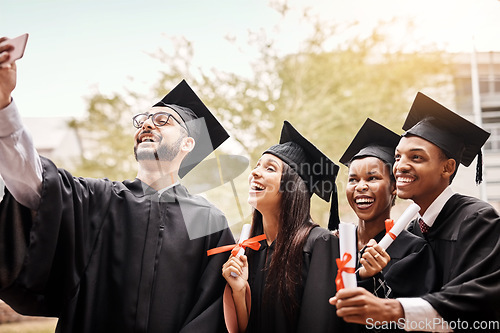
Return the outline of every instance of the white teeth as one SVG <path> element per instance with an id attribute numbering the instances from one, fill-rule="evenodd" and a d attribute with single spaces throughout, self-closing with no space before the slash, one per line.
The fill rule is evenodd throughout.
<path id="1" fill-rule="evenodd" d="M 411 178 L 402 177 L 398 177 L 397 180 L 398 182 L 402 182 L 409 183 L 413 181 L 413 179 Z"/>
<path id="2" fill-rule="evenodd" d="M 143 136 L 141 139 L 141 143 L 144 142 L 155 142 L 154 137 L 152 136 L 146 135 L 148 136 Z"/>
<path id="3" fill-rule="evenodd" d="M 252 189 L 255 190 L 264 190 L 265 187 L 257 183 L 253 182 L 250 184 Z"/>
<path id="4" fill-rule="evenodd" d="M 356 203 L 359 204 L 366 204 L 373 203 L 374 201 L 374 199 L 370 198 L 358 198 L 360 199 L 356 199 Z"/>

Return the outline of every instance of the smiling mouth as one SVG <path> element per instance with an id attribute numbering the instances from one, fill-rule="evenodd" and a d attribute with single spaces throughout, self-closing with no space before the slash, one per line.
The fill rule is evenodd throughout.
<path id="1" fill-rule="evenodd" d="M 355 202 L 358 208 L 363 209 L 369 208 L 373 203 L 374 203 L 375 199 L 367 197 L 361 197 L 363 198 L 359 198 L 355 199 Z"/>
<path id="2" fill-rule="evenodd" d="M 139 144 L 142 143 L 149 143 L 160 142 L 161 140 L 161 138 L 151 133 L 146 133 L 139 136 L 138 140 L 137 140 Z"/>
<path id="3" fill-rule="evenodd" d="M 266 188 L 263 185 L 253 182 L 250 185 L 250 190 L 259 192 L 264 190 Z"/>
<path id="4" fill-rule="evenodd" d="M 411 177 L 400 176 L 396 178 L 397 181 L 397 185 L 402 185 L 409 184 L 415 181 L 415 179 Z"/>

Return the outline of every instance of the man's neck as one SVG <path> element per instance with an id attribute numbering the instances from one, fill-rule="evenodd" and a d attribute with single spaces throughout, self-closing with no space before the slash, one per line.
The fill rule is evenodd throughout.
<path id="1" fill-rule="evenodd" d="M 174 164 L 170 162 L 162 161 L 139 161 L 139 167 L 137 177 L 139 179 L 144 183 L 148 184 L 149 186 L 157 191 L 172 185 L 178 182 L 179 178 L 178 174 L 179 166 Z"/>
<path id="2" fill-rule="evenodd" d="M 422 217 L 423 216 L 429 207 L 436 199 L 446 188 L 447 186 L 439 188 L 439 191 L 435 191 L 432 195 L 428 195 L 418 198 L 412 198 L 414 202 L 420 206 L 420 210 L 419 213 Z"/>
<path id="3" fill-rule="evenodd" d="M 434 223 L 439 214 L 449 199 L 453 196 L 454 192 L 450 187 L 445 188 L 433 201 L 426 209 L 423 214 L 421 212 L 420 215 L 428 226 L 433 226 Z"/>

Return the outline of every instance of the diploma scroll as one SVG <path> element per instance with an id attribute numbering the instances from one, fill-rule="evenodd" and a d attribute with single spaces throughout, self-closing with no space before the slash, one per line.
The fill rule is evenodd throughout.
<path id="1" fill-rule="evenodd" d="M 384 249 L 386 249 L 391 245 L 394 240 L 401 232 L 417 213 L 421 209 L 416 203 L 412 203 L 403 213 L 391 229 L 386 234 L 378 244 Z"/>
<path id="2" fill-rule="evenodd" d="M 341 260 L 347 261 L 344 265 L 345 269 L 340 269 L 343 283 L 344 288 L 354 288 L 357 286 L 355 270 L 355 266 L 357 253 L 356 240 L 356 225 L 349 223 L 339 223 L 339 244 Z M 348 261 L 345 259 L 350 259 Z"/>
<path id="3" fill-rule="evenodd" d="M 244 224 L 241 231 L 240 236 L 238 243 L 240 244 L 244 241 L 248 239 L 250 237 L 251 225 L 252 224 Z M 241 247 L 235 257 L 239 258 L 239 257 L 245 253 L 245 248 Z M 231 271 L 231 276 L 235 277 L 239 276 L 236 273 L 232 272 Z"/>

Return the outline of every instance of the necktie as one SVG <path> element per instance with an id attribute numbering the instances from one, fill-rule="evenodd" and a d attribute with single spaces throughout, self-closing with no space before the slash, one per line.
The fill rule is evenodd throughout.
<path id="1" fill-rule="evenodd" d="M 430 228 L 423 220 L 422 218 L 419 218 L 418 222 L 419 222 L 420 229 L 423 235 L 427 234 Z"/>

